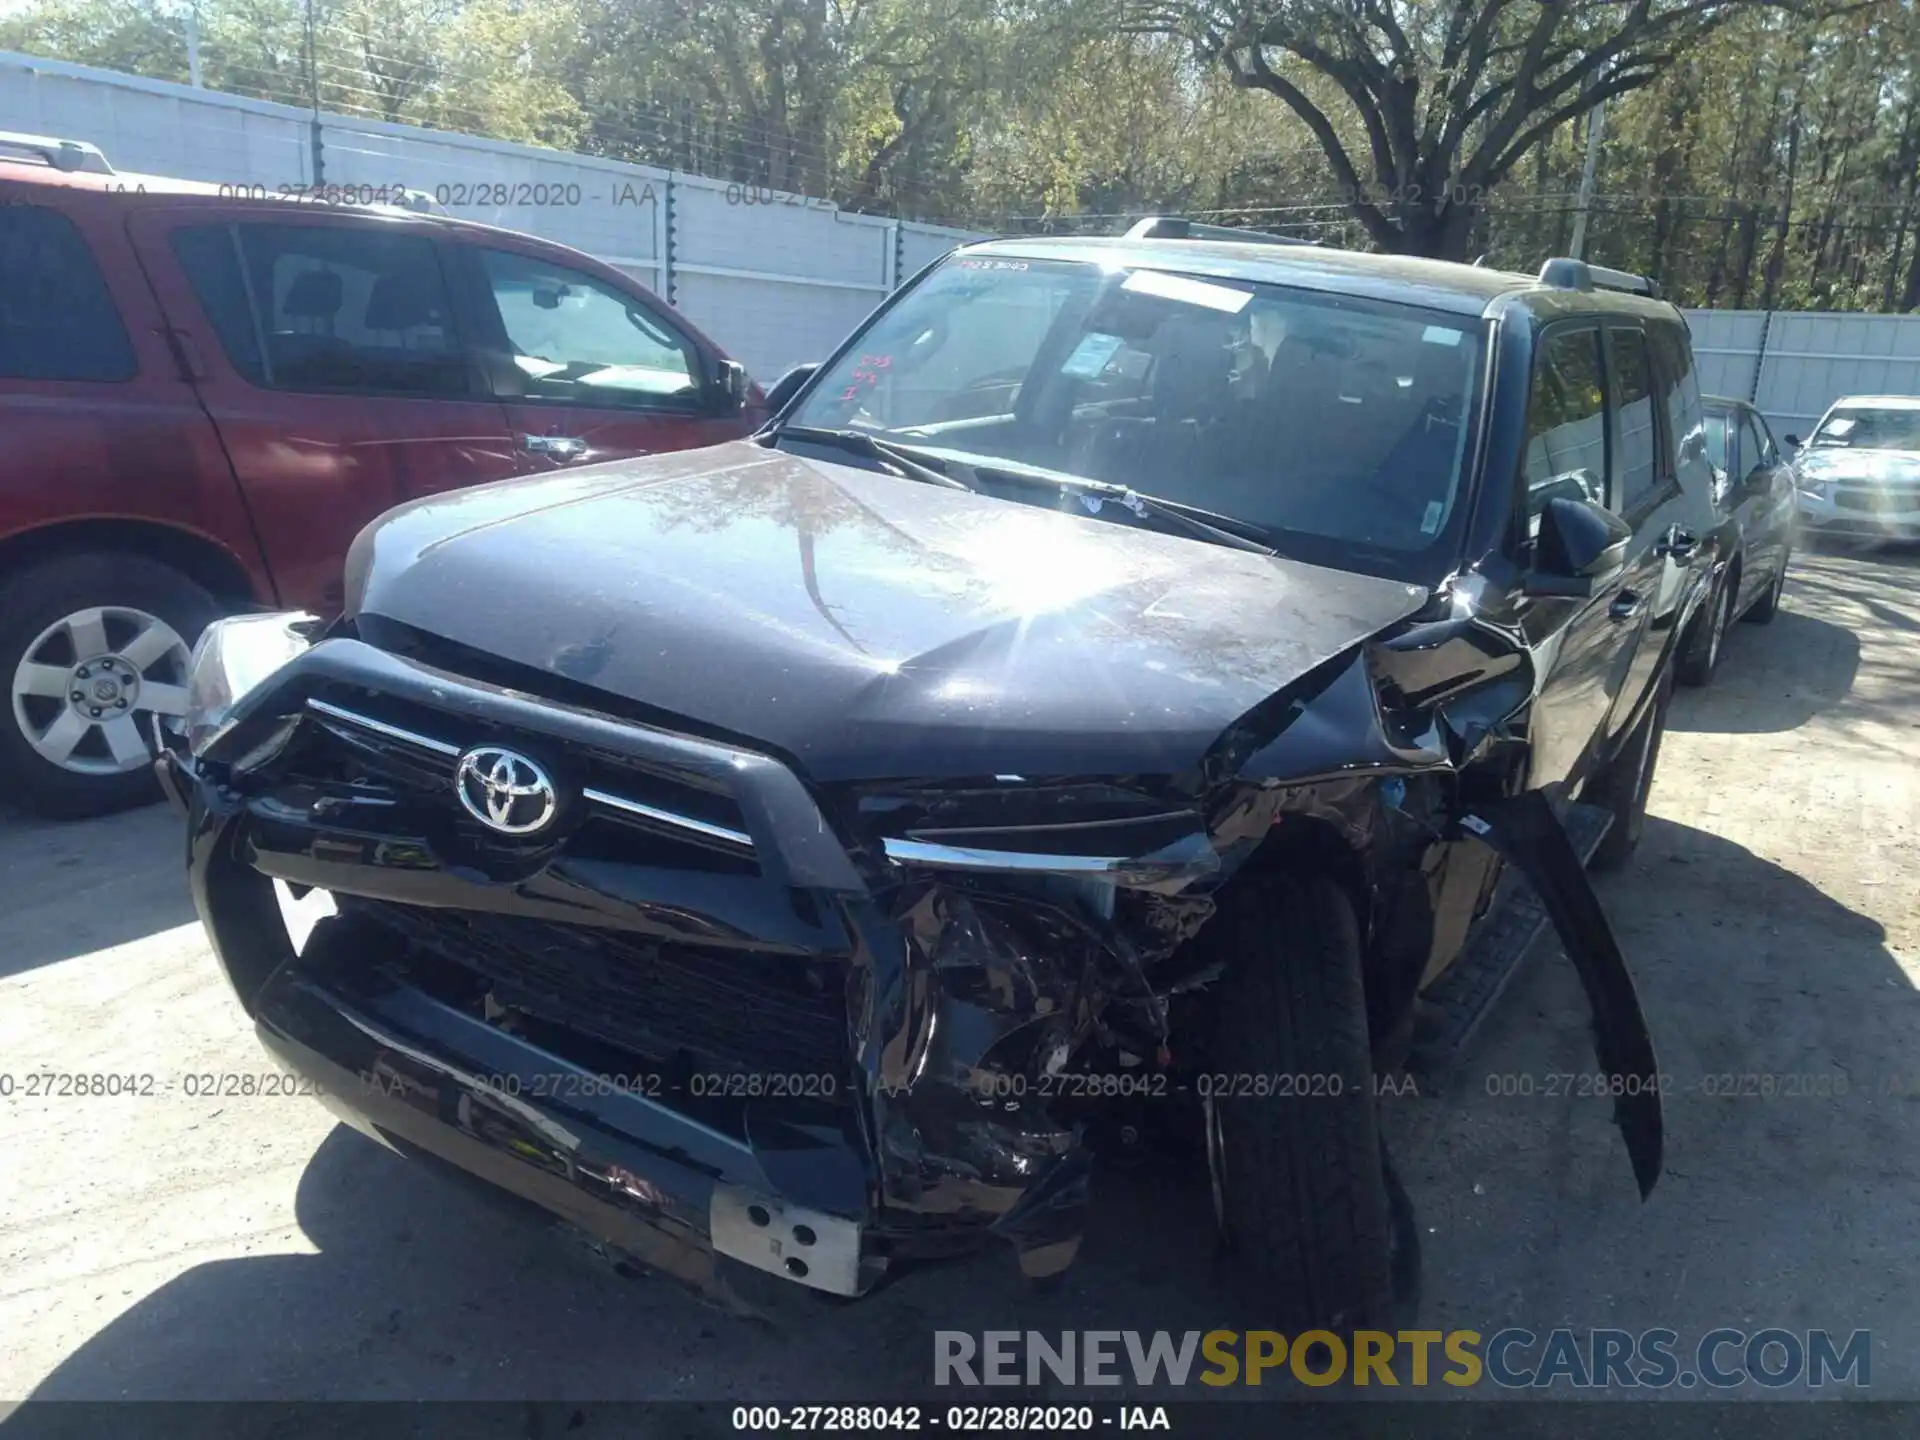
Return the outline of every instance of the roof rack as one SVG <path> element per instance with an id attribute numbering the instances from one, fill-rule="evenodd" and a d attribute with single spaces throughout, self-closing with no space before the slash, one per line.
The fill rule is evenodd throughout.
<path id="1" fill-rule="evenodd" d="M 1541 284 L 1556 288 L 1589 291 L 1597 288 L 1637 294 L 1656 299 L 1662 298 L 1658 284 L 1648 277 L 1596 265 L 1570 257 L 1557 257 L 1545 261 L 1537 275 Z"/>
<path id="2" fill-rule="evenodd" d="M 1317 246 L 1319 242 L 1235 227 L 1204 224 L 1180 216 L 1156 216 L 1142 219 L 1125 231 L 1124 238 L 1229 241 L 1233 242 L 1306 246 Z"/>
<path id="3" fill-rule="evenodd" d="M 392 206 L 419 213 L 451 218 L 451 212 L 432 193 L 409 187 L 394 187 Z"/>
<path id="4" fill-rule="evenodd" d="M 81 141 L 16 132 L 0 131 L 0 157 L 8 152 L 23 153 L 63 172 L 85 172 L 110 175 L 116 173 L 97 146 Z"/>

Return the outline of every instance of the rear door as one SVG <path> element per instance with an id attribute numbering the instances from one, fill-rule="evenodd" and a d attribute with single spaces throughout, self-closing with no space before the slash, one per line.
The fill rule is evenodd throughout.
<path id="1" fill-rule="evenodd" d="M 721 412 L 715 382 L 723 355 L 665 304 L 633 282 L 532 242 L 516 242 L 504 237 L 459 241 L 452 247 L 486 374 L 511 423 L 522 469 L 532 472 L 715 444 L 747 433 L 759 422 L 758 410 Z"/>
<path id="2" fill-rule="evenodd" d="M 150 520 L 192 532 L 221 546 L 257 585 L 263 580 L 249 522 L 217 436 L 167 345 L 161 318 L 122 228 L 118 206 L 82 192 L 0 182 L 0 536 L 80 517 Z"/>
<path id="3" fill-rule="evenodd" d="M 514 475 L 520 469 L 504 411 L 490 396 L 455 315 L 442 247 L 428 227 L 380 216 L 258 209 L 227 219 L 184 208 L 138 211 L 128 222 L 149 277 L 195 369 L 201 399 L 217 426 L 243 490 L 283 602 L 332 613 L 342 605 L 342 568 L 348 546 L 364 524 L 399 503 L 430 493 Z"/>
<path id="4" fill-rule="evenodd" d="M 1712 517 L 1696 506 L 1711 506 L 1712 472 L 1706 454 L 1704 417 L 1695 391 L 1690 409 L 1682 402 L 1671 347 L 1659 346 L 1639 322 L 1612 320 L 1607 327 L 1614 428 L 1619 438 L 1615 476 L 1615 510 L 1633 528 L 1621 607 L 1637 612 L 1628 623 L 1637 629 L 1630 666 L 1609 716 L 1608 734 L 1616 734 L 1632 717 L 1669 655 L 1696 596 L 1696 561 L 1703 569 L 1711 563 L 1701 543 L 1712 528 Z M 1676 452 L 1684 443 L 1698 472 L 1683 486 Z"/>

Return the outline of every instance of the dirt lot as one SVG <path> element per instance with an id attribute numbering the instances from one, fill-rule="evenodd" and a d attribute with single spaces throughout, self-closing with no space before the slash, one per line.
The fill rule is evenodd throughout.
<path id="1" fill-rule="evenodd" d="M 865 1304 L 836 1308 L 794 1291 L 778 1296 L 772 1328 L 712 1312 L 664 1281 L 620 1278 L 576 1242 L 493 1209 L 335 1124 L 309 1099 L 188 1099 L 187 1075 L 268 1069 L 206 949 L 183 889 L 178 825 L 159 808 L 87 826 L 46 826 L 0 815 L 0 1069 L 154 1075 L 150 1098 L 0 1098 L 0 1396 L 234 1398 L 399 1397 L 809 1399 L 918 1395 L 930 1384 L 934 1328 L 1207 1328 L 1222 1321 L 1205 1232 L 1206 1197 L 1186 1180 L 1154 1173 L 1102 1177 L 1097 1224 L 1063 1291 L 1026 1296 L 1006 1255 L 911 1277 Z M 1602 888 L 1651 1014 L 1663 1069 L 1671 1075 L 1666 1178 L 1643 1206 L 1604 1100 L 1543 1094 L 1554 1074 L 1592 1070 L 1585 1006 L 1570 965 L 1543 945 L 1475 1045 L 1464 1081 L 1444 1097 L 1394 1101 L 1388 1127 L 1420 1215 L 1428 1269 L 1422 1322 L 1434 1327 L 1664 1325 L 1693 1338 L 1714 1327 L 1873 1330 L 1872 1393 L 1920 1397 L 1920 1098 L 1920 1005 L 1920 555 L 1797 559 L 1784 612 L 1771 628 L 1739 626 L 1716 687 L 1677 699 L 1645 841 L 1631 869 Z M 1770 1096 L 1725 1097 L 1713 1076 L 1773 1076 Z M 1497 1096 L 1501 1076 L 1534 1076 L 1533 1095 Z"/>

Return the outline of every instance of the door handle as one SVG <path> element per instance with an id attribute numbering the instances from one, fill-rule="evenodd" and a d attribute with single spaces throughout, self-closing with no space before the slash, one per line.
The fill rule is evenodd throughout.
<path id="1" fill-rule="evenodd" d="M 587 454 L 587 442 L 582 437 L 570 437 L 526 434 L 521 437 L 521 445 L 527 452 L 559 459 L 574 459 Z"/>
<path id="2" fill-rule="evenodd" d="M 174 358 L 182 379 L 191 382 L 207 379 L 207 371 L 198 349 L 190 335 L 185 331 L 175 327 L 165 327 L 160 331 Z"/>
<path id="3" fill-rule="evenodd" d="M 1609 606 L 1608 614 L 1610 619 L 1617 621 L 1626 621 L 1634 618 L 1639 614 L 1643 604 L 1643 597 L 1635 591 L 1625 590 L 1618 594 Z"/>
<path id="4" fill-rule="evenodd" d="M 1674 559 L 1683 562 L 1690 561 L 1699 545 L 1699 536 L 1677 525 L 1668 531 L 1656 548 L 1656 554 L 1661 557 Z"/>

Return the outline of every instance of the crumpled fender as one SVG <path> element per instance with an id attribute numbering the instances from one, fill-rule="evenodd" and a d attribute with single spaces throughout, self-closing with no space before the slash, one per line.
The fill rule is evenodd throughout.
<path id="1" fill-rule="evenodd" d="M 1581 979 L 1591 1007 L 1596 1053 L 1602 1068 L 1619 1090 L 1614 1111 L 1643 1200 L 1649 1195 L 1661 1172 L 1664 1142 L 1664 1119 L 1657 1061 L 1648 1025 L 1627 963 L 1574 846 L 1542 791 L 1529 791 L 1508 798 L 1481 803 L 1459 821 L 1463 829 L 1482 840 L 1520 870 L 1533 885 Z"/>

